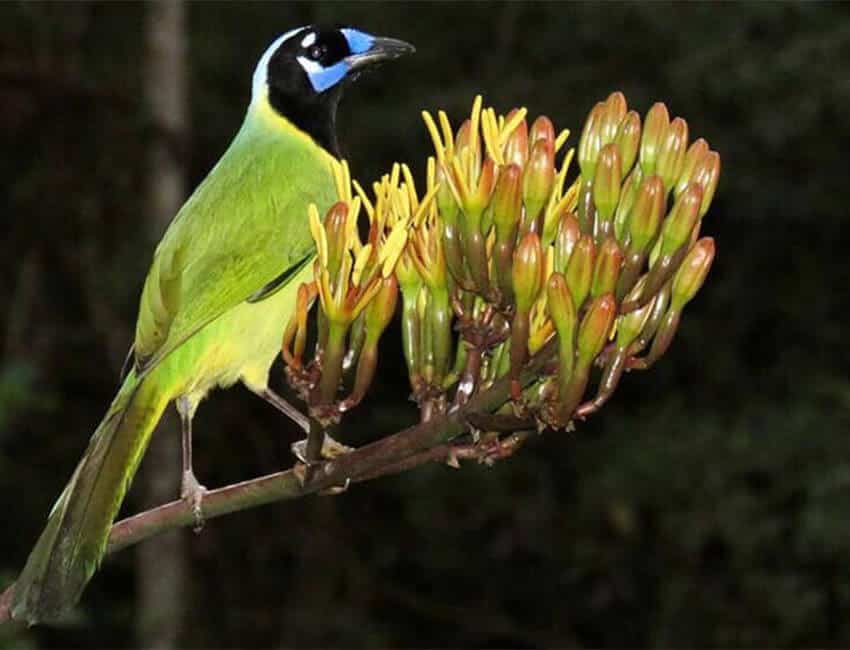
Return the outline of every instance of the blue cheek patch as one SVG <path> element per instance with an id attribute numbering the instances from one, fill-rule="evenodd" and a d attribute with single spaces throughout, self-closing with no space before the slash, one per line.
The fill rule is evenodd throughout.
<path id="1" fill-rule="evenodd" d="M 343 28 L 341 30 L 347 41 L 350 49 L 353 54 L 361 54 L 371 49 L 374 42 L 374 37 L 364 32 L 351 28 Z"/>
<path id="2" fill-rule="evenodd" d="M 345 77 L 349 70 L 348 64 L 344 61 L 339 62 L 326 68 L 320 68 L 308 72 L 307 76 L 316 93 L 320 93 L 337 84 Z"/>

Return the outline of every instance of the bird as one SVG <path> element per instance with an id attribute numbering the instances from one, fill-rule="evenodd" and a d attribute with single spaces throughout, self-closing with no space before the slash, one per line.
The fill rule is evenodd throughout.
<path id="1" fill-rule="evenodd" d="M 309 230 L 308 207 L 312 202 L 322 214 L 336 201 L 333 167 L 340 156 L 336 133 L 336 112 L 344 88 L 371 67 L 416 51 L 409 43 L 344 26 L 307 25 L 282 33 L 263 53 L 253 72 L 250 101 L 243 123 L 221 158 L 176 214 L 157 247 L 142 290 L 134 340 L 122 384 L 55 505 L 16 583 L 11 609 L 13 618 L 32 623 L 55 620 L 77 603 L 105 554 L 109 531 L 155 427 L 167 406 L 174 401 L 181 420 L 183 451 L 182 495 L 199 518 L 204 490 L 192 467 L 192 420 L 199 403 L 212 389 L 240 383 L 308 430 L 308 419 L 267 385 L 270 368 L 279 351 L 283 327 L 295 309 L 297 286 L 311 278 L 315 247 Z"/>

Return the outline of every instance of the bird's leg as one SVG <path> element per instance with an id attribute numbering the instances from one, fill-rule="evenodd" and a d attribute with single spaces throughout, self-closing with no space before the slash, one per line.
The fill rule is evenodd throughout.
<path id="1" fill-rule="evenodd" d="M 197 479 L 193 471 L 192 450 L 192 420 L 195 409 L 187 397 L 179 397 L 176 402 L 177 409 L 181 419 L 182 439 L 182 475 L 180 497 L 192 507 L 195 524 L 194 531 L 199 533 L 203 526 L 204 520 L 201 506 L 206 489 Z"/>
<path id="2" fill-rule="evenodd" d="M 285 399 L 270 389 L 266 388 L 255 393 L 296 423 L 307 435 L 307 439 L 293 443 L 291 448 L 297 459 L 306 465 L 315 464 L 322 459 L 332 459 L 354 450 L 354 449 L 336 441 L 328 435 L 324 434 L 319 453 L 315 458 L 310 458 L 311 454 L 308 454 L 309 440 L 316 432 L 311 433 L 311 420 Z"/>

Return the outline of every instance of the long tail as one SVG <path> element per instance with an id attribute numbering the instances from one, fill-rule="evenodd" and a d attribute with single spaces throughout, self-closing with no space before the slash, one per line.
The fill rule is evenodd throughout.
<path id="1" fill-rule="evenodd" d="M 125 380 L 106 415 L 92 436 L 86 452 L 50 513 L 47 523 L 16 583 L 11 615 L 32 624 L 57 618 L 76 603 L 104 555 L 110 529 L 154 429 L 169 401 L 169 396 L 157 384 L 155 372 L 139 380 L 132 371 Z"/>

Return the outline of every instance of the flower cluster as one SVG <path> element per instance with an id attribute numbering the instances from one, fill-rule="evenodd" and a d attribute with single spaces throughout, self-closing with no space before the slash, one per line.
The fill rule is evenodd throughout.
<path id="1" fill-rule="evenodd" d="M 509 384 L 511 401 L 500 414 L 561 429 L 597 410 L 611 397 L 625 371 L 648 368 L 666 352 L 678 327 L 683 309 L 702 286 L 714 258 L 714 240 L 699 235 L 719 179 L 720 158 L 702 138 L 689 143 L 687 123 L 681 118 L 670 119 L 666 107 L 658 102 L 642 118 L 615 92 L 590 111 L 576 150 L 564 148 L 570 132 L 556 130 L 549 117 L 539 116 L 529 125 L 524 107 L 500 116 L 476 97 L 470 115 L 455 132 L 445 112 L 422 114 L 436 152 L 427 162 L 424 194 L 421 200 L 409 167 L 398 164 L 367 192 L 350 177 L 344 162 L 336 170 L 339 200 L 322 219 L 312 206 L 309 223 L 317 249 L 314 280 L 299 287 L 297 310 L 285 332 L 283 348 L 290 383 L 299 390 L 314 419 L 326 428 L 362 400 L 376 370 L 379 340 L 394 315 L 400 291 L 403 349 L 413 394 L 424 421 L 461 404 L 504 377 Z M 316 340 L 310 360 L 305 361 L 311 311 L 315 306 Z M 587 389 L 596 366 L 602 367 L 597 389 L 590 397 Z M 576 179 L 567 182 L 574 155 L 579 167 Z M 537 373 L 528 373 L 532 357 Z"/>
<path id="2" fill-rule="evenodd" d="M 618 92 L 591 110 L 578 145 L 579 178 L 566 184 L 574 150 L 561 152 L 570 132 L 557 133 L 550 119 L 541 115 L 528 127 L 525 109 L 516 109 L 501 117 L 476 98 L 469 118 L 454 132 L 445 113 L 422 113 L 436 150 L 427 167 L 427 192 L 437 200 L 415 220 L 396 271 L 402 293 L 404 350 L 413 391 L 425 419 L 447 408 L 450 396 L 457 405 L 502 376 L 509 375 L 515 410 L 558 428 L 599 408 L 612 394 L 624 370 L 647 368 L 666 351 L 678 325 L 682 309 L 701 287 L 715 254 L 712 238 L 699 238 L 702 219 L 710 205 L 718 180 L 721 161 L 702 138 L 688 144 L 688 125 L 682 118 L 670 119 L 664 104 L 654 104 L 643 121 Z M 521 378 L 528 359 L 551 342 L 555 360 L 535 379 Z M 583 402 L 592 370 L 597 363 L 604 368 L 596 397 Z"/>
<path id="3" fill-rule="evenodd" d="M 322 220 L 314 204 L 309 209 L 310 227 L 317 251 L 312 282 L 302 284 L 298 289 L 296 310 L 284 333 L 282 351 L 290 382 L 299 392 L 316 420 L 325 425 L 335 422 L 342 413 L 360 402 L 372 380 L 377 365 L 379 340 L 394 315 L 398 292 L 398 282 L 394 270 L 407 242 L 409 226 L 427 210 L 433 198 L 433 193 L 419 200 L 409 169 L 396 165 L 391 173 L 374 185 L 374 200 L 350 177 L 347 164 L 343 162 L 335 167 L 338 201 L 328 211 Z M 317 302 L 317 335 L 312 357 L 308 362 L 304 360 L 309 331 L 308 324 L 310 311 Z M 351 392 L 338 402 L 337 395 L 344 376 L 353 371 Z M 368 233 L 365 240 L 361 239 L 359 225 Z"/>

